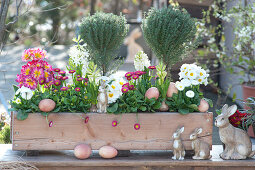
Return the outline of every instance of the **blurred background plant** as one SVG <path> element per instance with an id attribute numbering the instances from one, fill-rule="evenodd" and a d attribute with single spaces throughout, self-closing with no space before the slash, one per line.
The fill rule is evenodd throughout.
<path id="1" fill-rule="evenodd" d="M 1 117 L 0 122 L 0 144 L 7 144 L 11 143 L 10 134 L 10 117 L 7 112 L 2 112 L 0 116 Z"/>

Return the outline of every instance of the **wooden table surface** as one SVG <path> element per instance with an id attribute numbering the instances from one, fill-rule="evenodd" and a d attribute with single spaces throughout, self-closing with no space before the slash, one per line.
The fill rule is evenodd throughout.
<path id="1" fill-rule="evenodd" d="M 0 162 L 24 162 L 35 166 L 41 169 L 70 169 L 74 170 L 79 169 L 132 169 L 179 169 L 191 170 L 196 169 L 202 170 L 208 169 L 215 169 L 219 170 L 228 169 L 234 169 L 238 170 L 249 169 L 255 169 L 255 156 L 251 159 L 245 160 L 223 160 L 219 158 L 219 155 L 222 151 L 222 145 L 213 145 L 212 156 L 211 160 L 193 160 L 188 155 L 184 161 L 175 161 L 170 159 L 172 155 L 171 151 L 131 151 L 131 155 L 127 157 L 117 157 L 113 159 L 104 159 L 100 158 L 97 151 L 93 151 L 93 155 L 89 159 L 85 160 L 79 160 L 75 158 L 72 151 L 44 151 L 40 152 L 39 156 L 26 156 L 24 151 L 11 151 L 11 145 L 0 145 Z M 255 145 L 253 147 L 255 150 Z"/>

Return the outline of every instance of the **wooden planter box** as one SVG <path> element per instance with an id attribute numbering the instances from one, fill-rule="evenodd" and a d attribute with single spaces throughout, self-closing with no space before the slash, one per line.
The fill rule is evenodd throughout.
<path id="1" fill-rule="evenodd" d="M 175 130 L 180 126 L 184 126 L 185 130 L 182 136 L 186 150 L 191 150 L 191 141 L 188 139 L 190 134 L 195 128 L 200 127 L 204 129 L 200 137 L 212 146 L 213 113 L 191 113 L 187 115 L 182 115 L 178 113 L 144 113 L 138 114 L 139 122 L 142 127 L 138 130 L 133 129 L 136 122 L 136 114 L 123 114 L 121 119 L 119 115 L 90 113 L 91 114 L 71 113 L 50 113 L 47 120 L 53 121 L 53 125 L 51 128 L 47 123 L 45 117 L 38 113 L 30 114 L 27 119 L 23 121 L 17 120 L 15 112 L 12 115 L 12 140 L 13 150 L 73 150 L 77 144 L 84 143 L 91 145 L 92 149 L 98 149 L 106 144 L 114 147 L 119 150 L 171 150 L 173 142 L 172 136 Z M 112 127 L 112 120 L 120 120 L 120 122 L 117 127 Z M 84 120 L 80 118 L 85 116 L 89 116 L 89 122 L 84 124 Z"/>

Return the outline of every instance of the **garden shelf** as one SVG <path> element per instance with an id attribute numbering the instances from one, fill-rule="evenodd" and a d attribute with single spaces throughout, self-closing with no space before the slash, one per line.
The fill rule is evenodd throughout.
<path id="1" fill-rule="evenodd" d="M 185 126 L 185 130 L 182 135 L 183 143 L 186 150 L 192 150 L 189 138 L 190 133 L 196 128 L 200 127 L 204 129 L 200 136 L 203 140 L 209 143 L 212 149 L 213 113 L 191 113 L 186 115 L 182 115 L 178 113 L 172 113 L 160 112 L 158 113 L 139 113 L 138 117 L 141 127 L 138 131 L 134 129 L 134 124 L 137 123 L 137 115 L 134 113 L 120 115 L 92 113 L 87 114 L 77 113 L 50 113 L 48 116 L 48 120 L 53 122 L 53 126 L 49 127 L 45 117 L 38 113 L 31 113 L 26 120 L 17 120 L 16 113 L 12 113 L 12 150 L 73 150 L 76 145 L 82 143 L 89 144 L 94 151 L 105 145 L 109 145 L 114 147 L 119 150 L 172 150 L 172 136 L 176 129 L 181 126 Z M 112 121 L 118 120 L 119 124 L 115 127 L 112 126 Z M 84 117 L 89 116 L 89 120 L 86 124 L 81 117 L 86 118 Z"/>

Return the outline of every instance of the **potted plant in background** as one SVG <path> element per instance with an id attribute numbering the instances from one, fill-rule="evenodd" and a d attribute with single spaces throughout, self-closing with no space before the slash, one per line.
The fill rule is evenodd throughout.
<path id="1" fill-rule="evenodd" d="M 201 23 L 198 23 L 198 32 L 205 37 L 209 37 L 206 40 L 207 46 L 205 46 L 205 51 L 200 50 L 198 54 L 203 57 L 208 56 L 208 54 L 213 53 L 215 54 L 218 60 L 214 62 L 216 67 L 219 67 L 218 63 L 222 65 L 221 69 L 224 69 L 229 73 L 233 75 L 238 75 L 239 80 L 238 84 L 229 84 L 226 94 L 229 94 L 233 86 L 242 84 L 243 101 L 244 100 L 250 97 L 255 97 L 255 83 L 254 79 L 255 71 L 255 64 L 254 59 L 255 55 L 254 51 L 255 45 L 255 18 L 253 9 L 254 9 L 255 4 L 253 3 L 248 4 L 246 0 L 244 4 L 242 3 L 238 3 L 234 6 L 229 9 L 227 6 L 227 2 L 223 0 L 218 1 L 214 2 L 209 10 L 204 12 L 204 17 Z M 226 39 L 224 32 L 225 30 L 222 23 L 226 23 L 231 24 L 233 33 L 233 40 L 230 45 L 228 44 L 230 41 Z M 206 29 L 205 25 L 212 24 L 211 15 L 218 20 L 218 25 L 214 26 L 210 25 Z M 233 94 L 233 100 L 237 99 L 235 91 Z M 252 137 L 251 132 L 248 132 Z"/>

